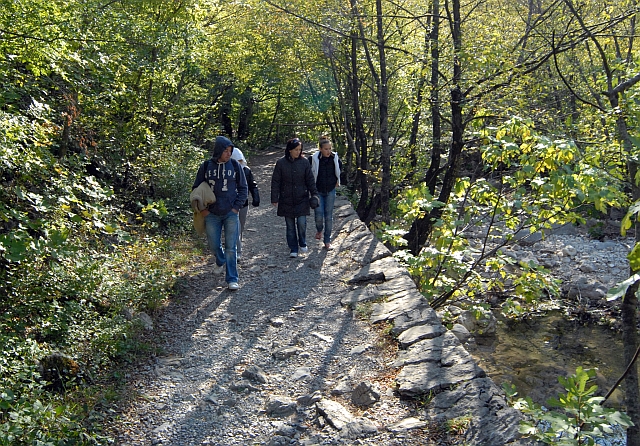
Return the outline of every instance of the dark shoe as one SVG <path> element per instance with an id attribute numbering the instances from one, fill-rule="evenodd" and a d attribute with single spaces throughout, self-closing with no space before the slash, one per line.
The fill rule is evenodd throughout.
<path id="1" fill-rule="evenodd" d="M 317 232 L 315 236 L 315 239 L 320 240 L 322 237 L 322 232 Z"/>

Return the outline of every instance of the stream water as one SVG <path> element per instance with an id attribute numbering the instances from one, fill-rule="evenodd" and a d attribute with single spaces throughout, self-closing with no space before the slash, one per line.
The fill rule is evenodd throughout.
<path id="1" fill-rule="evenodd" d="M 599 388 L 599 393 L 606 394 L 623 372 L 626 366 L 623 359 L 621 334 L 602 326 L 586 325 L 576 321 L 568 321 L 558 313 L 551 313 L 545 316 L 517 323 L 503 321 L 499 323 L 496 337 L 476 338 L 476 343 L 468 346 L 468 350 L 492 379 L 499 385 L 508 382 L 515 384 L 520 396 L 530 396 L 535 402 L 543 404 L 546 399 L 563 391 L 556 377 L 573 374 L 578 366 L 597 369 L 597 384 Z M 617 389 L 609 399 L 610 404 L 617 407 L 622 403 L 622 393 Z"/>
<path id="2" fill-rule="evenodd" d="M 468 350 L 499 387 L 506 382 L 515 384 L 519 397 L 530 396 L 534 402 L 544 405 L 546 400 L 551 397 L 557 397 L 559 393 L 566 393 L 558 381 L 557 377 L 573 374 L 578 366 L 597 369 L 596 383 L 598 387 L 598 395 L 604 396 L 615 383 L 626 367 L 623 358 L 621 334 L 602 326 L 586 325 L 576 321 L 568 321 L 558 313 L 552 313 L 545 316 L 517 323 L 503 321 L 499 324 L 496 336 L 484 338 L 476 338 L 476 342 L 466 346 Z M 616 390 L 607 402 L 607 406 L 619 408 L 622 404 L 622 391 Z M 615 445 L 625 444 L 619 435 L 598 444 Z"/>

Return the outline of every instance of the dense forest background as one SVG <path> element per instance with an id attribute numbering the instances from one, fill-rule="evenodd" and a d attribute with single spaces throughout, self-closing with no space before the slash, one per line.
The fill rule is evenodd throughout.
<path id="1" fill-rule="evenodd" d="M 139 315 L 158 311 L 179 285 L 178 272 L 194 255 L 188 195 L 197 165 L 207 157 L 206 141 L 223 133 L 249 154 L 297 135 L 312 143 L 322 134 L 330 134 L 345 164 L 343 194 L 350 196 L 361 218 L 405 261 L 421 291 L 437 309 L 450 301 L 488 312 L 487 295 L 500 295 L 500 311 L 511 317 L 522 317 L 560 289 L 542 268 L 532 265 L 508 265 L 499 248 L 550 225 L 605 217 L 613 208 L 628 213 L 621 223 L 623 231 L 631 229 L 637 213 L 639 134 L 637 7 L 636 0 L 493 0 L 365 1 L 66 0 L 3 1 L 0 10 L 0 275 L 0 444 L 87 444 L 107 441 L 98 428 L 117 392 L 121 365 L 152 348 L 138 336 L 145 322 Z M 638 253 L 632 250 L 630 280 L 617 291 L 629 362 L 635 353 Z M 627 413 L 638 420 L 637 374 L 629 374 Z M 488 232 L 484 247 L 468 246 L 464 231 L 480 225 Z"/>

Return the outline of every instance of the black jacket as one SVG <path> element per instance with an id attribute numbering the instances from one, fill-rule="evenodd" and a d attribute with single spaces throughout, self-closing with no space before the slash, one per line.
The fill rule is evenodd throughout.
<path id="1" fill-rule="evenodd" d="M 252 206 L 257 207 L 260 203 L 260 198 L 259 193 L 258 186 L 255 180 L 252 172 L 248 166 L 243 166 L 243 169 L 247 183 L 249 192 L 252 198 Z M 243 207 L 248 206 L 249 200 L 247 199 Z"/>
<path id="2" fill-rule="evenodd" d="M 290 160 L 285 157 L 279 159 L 276 164 L 272 177 L 271 186 L 271 203 L 278 203 L 277 216 L 298 217 L 304 215 L 310 215 L 309 199 L 310 195 L 317 195 L 317 190 L 309 161 L 301 156 L 299 158 Z"/>

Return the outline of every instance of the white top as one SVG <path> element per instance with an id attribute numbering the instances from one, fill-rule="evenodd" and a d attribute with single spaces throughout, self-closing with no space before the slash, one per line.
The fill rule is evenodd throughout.
<path id="1" fill-rule="evenodd" d="M 238 161 L 241 166 L 247 166 L 247 161 L 242 152 L 240 149 L 234 146 L 232 151 L 231 158 L 236 160 L 237 161 Z"/>
<path id="2" fill-rule="evenodd" d="M 321 154 L 319 150 L 312 155 L 312 164 L 311 162 L 312 172 L 316 181 L 317 181 L 318 174 L 319 170 L 319 161 Z M 334 164 L 335 174 L 337 178 L 337 186 L 340 186 L 340 179 L 341 173 L 339 165 L 339 161 L 338 154 L 332 151 L 331 153 L 334 157 Z"/>

